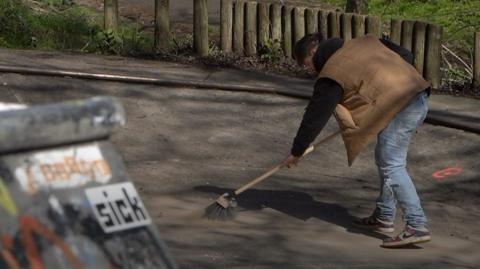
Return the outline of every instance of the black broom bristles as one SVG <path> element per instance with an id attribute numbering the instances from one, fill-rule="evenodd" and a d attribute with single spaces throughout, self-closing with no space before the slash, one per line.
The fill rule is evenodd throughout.
<path id="1" fill-rule="evenodd" d="M 235 198 L 228 194 L 224 194 L 218 198 L 215 202 L 208 206 L 205 210 L 204 217 L 211 220 L 227 221 L 235 219 L 236 214 L 235 208 L 236 204 Z"/>

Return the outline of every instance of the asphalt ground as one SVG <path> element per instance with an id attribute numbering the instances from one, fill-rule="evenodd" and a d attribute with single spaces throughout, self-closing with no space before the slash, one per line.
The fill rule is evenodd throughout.
<path id="1" fill-rule="evenodd" d="M 347 167 L 346 155 L 340 138 L 336 138 L 302 161 L 297 168 L 282 171 L 241 196 L 238 216 L 235 221 L 226 223 L 209 221 L 201 218 L 204 208 L 226 190 L 236 188 L 264 172 L 286 157 L 307 101 L 274 95 L 164 87 L 62 78 L 0 74 L 0 101 L 33 104 L 53 102 L 102 95 L 116 96 L 123 102 L 127 112 L 127 125 L 117 130 L 112 139 L 124 157 L 128 170 L 153 218 L 180 268 L 446 268 L 477 268 L 480 264 L 480 228 L 477 223 L 480 218 L 480 176 L 479 169 L 480 135 L 449 128 L 424 124 L 414 137 L 409 154 L 409 170 L 417 187 L 430 222 L 433 238 L 432 242 L 405 249 L 384 249 L 379 246 L 384 236 L 356 229 L 351 223 L 353 217 L 368 215 L 373 208 L 379 182 L 373 158 L 373 144 L 365 151 L 351 168 Z M 332 118 L 320 138 L 334 132 L 338 127 Z M 399 232 L 402 228 L 400 211 L 396 227 Z M 457 174 L 440 172 L 448 168 Z"/>

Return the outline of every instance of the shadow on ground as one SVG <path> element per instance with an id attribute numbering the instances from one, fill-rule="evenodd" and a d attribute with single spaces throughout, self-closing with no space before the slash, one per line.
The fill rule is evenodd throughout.
<path id="1" fill-rule="evenodd" d="M 237 209 L 237 212 L 260 210 L 264 208 L 270 208 L 295 218 L 305 221 L 311 218 L 316 218 L 329 223 L 345 228 L 348 232 L 361 234 L 380 239 L 388 238 L 382 234 L 362 229 L 355 226 L 354 221 L 358 218 L 351 215 L 347 209 L 337 204 L 318 201 L 314 200 L 312 196 L 304 192 L 292 191 L 262 190 L 250 189 L 241 194 L 241 198 L 237 200 L 238 204 L 242 209 Z M 194 187 L 194 190 L 203 192 L 221 194 L 234 192 L 233 189 L 204 185 Z"/>

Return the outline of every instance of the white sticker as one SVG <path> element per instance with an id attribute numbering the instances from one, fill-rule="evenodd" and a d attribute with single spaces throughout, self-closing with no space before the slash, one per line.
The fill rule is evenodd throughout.
<path id="1" fill-rule="evenodd" d="M 132 183 L 130 182 L 102 186 L 86 189 L 85 193 L 97 219 L 105 233 L 110 233 L 142 226 L 151 225 L 151 220 L 147 211 L 139 197 Z"/>
<path id="2" fill-rule="evenodd" d="M 44 151 L 33 154 L 24 159 L 20 165 L 16 167 L 14 173 L 23 190 L 31 193 L 35 193 L 40 190 L 59 189 L 70 188 L 82 186 L 90 182 L 107 183 L 112 177 L 110 168 L 108 164 L 104 159 L 97 145 L 88 145 L 86 146 L 78 146 L 65 149 Z"/>

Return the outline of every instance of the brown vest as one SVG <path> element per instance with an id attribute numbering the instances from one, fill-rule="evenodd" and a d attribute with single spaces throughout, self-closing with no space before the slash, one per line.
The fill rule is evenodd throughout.
<path id="1" fill-rule="evenodd" d="M 366 35 L 347 42 L 329 58 L 319 74 L 319 78 L 330 78 L 337 82 L 343 88 L 344 92 L 341 102 L 336 106 L 335 116 L 340 126 L 347 153 L 349 166 L 351 166 L 358 154 L 370 143 L 374 140 L 378 133 L 384 129 L 399 111 L 403 109 L 416 94 L 428 88 L 430 84 L 417 72 L 415 68 L 406 62 L 396 53 L 387 48 L 374 35 Z"/>

